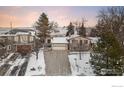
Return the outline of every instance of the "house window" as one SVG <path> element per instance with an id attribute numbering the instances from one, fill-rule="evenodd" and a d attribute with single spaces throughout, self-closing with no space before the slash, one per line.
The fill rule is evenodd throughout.
<path id="1" fill-rule="evenodd" d="M 84 40 L 84 44 L 88 44 L 88 40 Z"/>
<path id="2" fill-rule="evenodd" d="M 8 45 L 8 50 L 11 50 L 11 45 Z"/>
<path id="3" fill-rule="evenodd" d="M 33 42 L 34 37 L 32 36 L 30 36 L 30 42 Z"/>
<path id="4" fill-rule="evenodd" d="M 26 35 L 21 35 L 20 38 L 21 43 L 27 43 L 28 41 L 28 36 Z"/>
<path id="5" fill-rule="evenodd" d="M 82 45 L 83 44 L 81 39 L 80 41 L 80 45 Z"/>
<path id="6" fill-rule="evenodd" d="M 15 42 L 18 42 L 18 36 L 15 36 L 14 39 Z"/>
<path id="7" fill-rule="evenodd" d="M 51 43 L 51 40 L 49 39 L 48 38 L 47 43 Z"/>

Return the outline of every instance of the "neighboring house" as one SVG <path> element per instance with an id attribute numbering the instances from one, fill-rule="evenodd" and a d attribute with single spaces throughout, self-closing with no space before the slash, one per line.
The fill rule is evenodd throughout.
<path id="1" fill-rule="evenodd" d="M 52 50 L 68 50 L 68 45 L 67 38 L 65 37 L 55 37 L 51 40 Z"/>
<path id="2" fill-rule="evenodd" d="M 14 35 L 12 35 L 0 34 L 0 43 L 4 45 L 5 48 L 7 53 L 11 52 L 15 50 L 14 47 L 13 42 L 14 44 Z"/>
<path id="3" fill-rule="evenodd" d="M 90 50 L 91 46 L 91 42 L 89 38 L 88 40 L 88 38 L 77 35 L 72 35 L 72 36 L 68 38 L 69 46 L 69 50 L 72 51 L 86 51 Z"/>
<path id="4" fill-rule="evenodd" d="M 16 34 L 14 38 L 14 42 L 16 42 L 14 44 L 16 48 L 16 51 L 22 53 L 27 53 L 32 52 L 33 49 L 34 51 L 35 43 L 35 36 L 30 34 L 29 32 L 20 32 L 16 33 Z"/>
<path id="5" fill-rule="evenodd" d="M 15 28 L 17 29 L 14 29 L 5 34 L 0 34 L 0 39 L 1 37 L 3 41 L 4 39 L 4 44 L 6 48 L 6 52 L 11 52 L 11 51 L 23 53 L 27 53 L 32 51 L 33 49 L 34 51 L 35 43 L 35 31 L 31 29 L 21 29 L 23 28 L 19 29 Z"/>

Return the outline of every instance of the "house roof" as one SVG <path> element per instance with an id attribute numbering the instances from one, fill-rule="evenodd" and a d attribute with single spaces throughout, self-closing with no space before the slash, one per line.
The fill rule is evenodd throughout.
<path id="1" fill-rule="evenodd" d="M 72 36 L 68 37 L 68 39 L 72 39 L 80 36 L 78 35 L 70 35 Z"/>
<path id="2" fill-rule="evenodd" d="M 32 33 L 30 34 L 35 33 L 35 30 L 30 28 L 16 28 L 11 30 L 6 34 L 15 34 L 19 32 L 26 33 Z"/>
<path id="3" fill-rule="evenodd" d="M 99 39 L 99 37 L 86 37 L 89 38 L 91 41 L 91 43 L 97 43 Z"/>
<path id="4" fill-rule="evenodd" d="M 70 35 L 72 36 L 68 37 L 68 40 L 77 38 L 81 38 L 79 37 L 90 40 L 89 38 L 80 36 L 81 35 Z"/>
<path id="5" fill-rule="evenodd" d="M 60 43 L 58 44 L 64 43 L 68 43 L 67 40 L 67 38 L 65 37 L 55 37 L 50 41 L 53 43 Z"/>
<path id="6" fill-rule="evenodd" d="M 34 29 L 30 28 L 15 28 L 6 33 L 2 34 L 0 34 L 0 36 L 9 36 L 22 35 L 28 35 L 29 34 L 35 36 L 35 32 L 36 32 Z"/>
<path id="7" fill-rule="evenodd" d="M 28 35 L 30 33 L 26 32 L 17 32 L 16 35 Z"/>

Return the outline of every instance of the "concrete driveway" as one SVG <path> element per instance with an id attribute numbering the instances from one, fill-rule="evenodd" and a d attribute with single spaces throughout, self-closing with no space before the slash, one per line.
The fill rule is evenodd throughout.
<path id="1" fill-rule="evenodd" d="M 68 59 L 68 55 L 67 51 L 62 50 L 58 50 L 56 51 L 45 51 L 44 54 L 45 58 L 46 70 L 46 75 L 49 76 L 67 76 L 71 75 L 71 73 L 70 64 Z"/>

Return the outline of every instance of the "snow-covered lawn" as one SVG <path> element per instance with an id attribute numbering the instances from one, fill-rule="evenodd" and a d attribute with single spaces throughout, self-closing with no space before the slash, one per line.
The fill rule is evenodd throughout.
<path id="1" fill-rule="evenodd" d="M 45 75 L 45 67 L 44 54 L 42 49 L 41 48 L 38 54 L 38 59 L 36 59 L 36 53 L 34 52 L 32 53 L 28 63 L 27 69 L 25 75 L 27 76 L 40 75 Z"/>
<path id="2" fill-rule="evenodd" d="M 79 52 L 70 52 L 70 54 L 68 55 L 71 66 L 72 75 L 81 75 L 92 76 L 96 75 L 93 73 L 93 70 L 89 62 L 90 58 L 90 52 L 82 52 L 81 55 L 81 59 L 80 61 L 80 56 Z"/>

